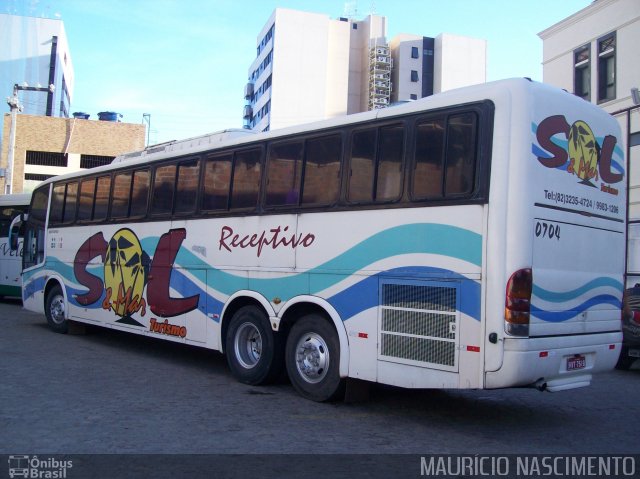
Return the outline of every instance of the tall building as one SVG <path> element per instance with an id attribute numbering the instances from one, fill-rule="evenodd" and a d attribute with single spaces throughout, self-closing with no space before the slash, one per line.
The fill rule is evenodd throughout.
<path id="1" fill-rule="evenodd" d="M 390 42 L 393 63 L 392 78 L 392 102 L 399 102 L 413 100 L 452 89 L 486 82 L 486 40 L 442 33 L 434 38 L 408 34 L 401 34 L 394 37 Z"/>
<path id="2" fill-rule="evenodd" d="M 387 17 L 372 14 L 361 20 L 346 18 L 331 19 L 327 15 L 277 8 L 273 13 L 257 37 L 257 54 L 249 69 L 245 90 L 244 127 L 262 131 L 385 107 L 395 102 L 415 99 L 457 87 L 486 81 L 486 41 L 443 34 L 434 38 L 411 35 L 401 35 L 387 42 Z"/>
<path id="3" fill-rule="evenodd" d="M 62 20 L 0 14 L 0 62 L 3 66 L 0 70 L 0 97 L 4 98 L 12 95 L 14 84 L 41 87 L 47 91 L 33 91 L 23 90 L 19 92 L 24 114 L 68 117 L 70 105 L 73 96 L 74 80 L 74 71 L 64 26 Z M 46 89 L 51 84 L 55 85 L 53 91 Z"/>
<path id="4" fill-rule="evenodd" d="M 627 158 L 629 181 L 628 281 L 634 284 L 640 281 L 640 98 L 633 99 L 632 90 L 640 87 L 640 2 L 636 0 L 595 0 L 590 5 L 567 18 L 551 26 L 538 34 L 543 42 L 543 82 L 557 86 L 600 106 L 618 119 L 623 133 L 624 144 L 618 146 L 624 149 Z"/>

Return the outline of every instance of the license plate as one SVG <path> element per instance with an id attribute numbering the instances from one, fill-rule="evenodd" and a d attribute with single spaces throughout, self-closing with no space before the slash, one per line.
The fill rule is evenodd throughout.
<path id="1" fill-rule="evenodd" d="M 567 358 L 567 371 L 582 369 L 586 368 L 586 360 L 585 356 L 581 355 L 577 355 Z"/>
<path id="2" fill-rule="evenodd" d="M 640 350 L 635 349 L 630 349 L 628 352 L 628 356 L 636 358 L 640 358 Z"/>

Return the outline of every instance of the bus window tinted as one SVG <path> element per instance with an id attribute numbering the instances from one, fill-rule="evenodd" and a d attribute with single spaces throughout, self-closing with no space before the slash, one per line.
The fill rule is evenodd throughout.
<path id="1" fill-rule="evenodd" d="M 327 137 L 309 140 L 306 144 L 306 149 L 302 205 L 328 205 L 334 203 L 338 199 L 340 187 L 340 167 L 342 143 L 339 134 Z"/>
<path id="2" fill-rule="evenodd" d="M 295 142 L 273 144 L 270 149 L 268 164 L 266 193 L 265 204 L 269 206 L 298 205 L 302 173 L 302 165 L 303 143 L 302 141 Z"/>
<path id="3" fill-rule="evenodd" d="M 386 201 L 395 200 L 400 197 L 402 190 L 402 166 L 404 142 L 404 128 L 400 125 L 382 128 L 380 131 L 379 158 L 377 172 L 375 201 Z"/>
<path id="4" fill-rule="evenodd" d="M 131 172 L 126 172 L 115 175 L 112 199 L 111 204 L 111 218 L 124 218 L 128 216 L 131 185 Z"/>
<path id="5" fill-rule="evenodd" d="M 415 156 L 412 190 L 413 199 L 422 199 L 438 197 L 442 197 L 443 160 L 444 158 L 444 143 L 445 123 L 444 119 L 433 119 L 416 125 Z"/>
<path id="6" fill-rule="evenodd" d="M 200 160 L 191 160 L 180 163 L 178 170 L 177 189 L 177 199 L 175 207 L 175 213 L 190 213 L 195 211 L 198 187 L 200 167 Z"/>
<path id="7" fill-rule="evenodd" d="M 97 179 L 97 184 L 95 196 L 95 203 L 93 215 L 93 220 L 103 220 L 107 218 L 111 180 L 111 176 L 104 176 Z"/>
<path id="8" fill-rule="evenodd" d="M 56 184 L 53 189 L 53 194 L 51 204 L 51 208 L 49 222 L 53 225 L 62 223 L 63 214 L 64 202 L 64 197 L 66 188 L 66 184 Z"/>
<path id="9" fill-rule="evenodd" d="M 96 178 L 90 178 L 90 179 L 82 181 L 80 185 L 80 190 L 78 212 L 78 221 L 88 221 L 92 219 L 92 214 L 94 201 Z"/>
<path id="10" fill-rule="evenodd" d="M 231 209 L 238 209 L 255 208 L 257 205 L 260 186 L 261 172 L 261 149 L 254 149 L 252 150 L 242 151 L 236 154 L 234 163 L 232 195 L 231 200 Z"/>
<path id="11" fill-rule="evenodd" d="M 152 214 L 171 214 L 172 210 L 175 186 L 176 172 L 176 165 L 169 165 L 156 168 L 155 176 L 152 205 Z"/>
<path id="12" fill-rule="evenodd" d="M 78 182 L 72 182 L 67 184 L 63 219 L 63 223 L 72 223 L 75 219 L 77 206 L 78 186 Z"/>
<path id="13" fill-rule="evenodd" d="M 204 184 L 204 190 L 202 202 L 202 208 L 204 211 L 225 210 L 228 208 L 228 203 L 229 189 L 231 181 L 232 159 L 232 155 L 225 155 L 225 156 L 210 158 L 206 160 L 203 180 Z"/>
<path id="14" fill-rule="evenodd" d="M 467 113 L 450 117 L 448 125 L 447 138 L 446 172 L 445 191 L 446 196 L 465 194 L 470 193 L 473 189 L 474 184 L 476 143 L 476 114 L 472 113 Z"/>
<path id="15" fill-rule="evenodd" d="M 350 172 L 348 198 L 350 202 L 367 202 L 373 200 L 373 186 L 375 165 L 376 133 L 375 128 L 354 133 L 352 139 L 350 161 Z"/>
<path id="16" fill-rule="evenodd" d="M 130 216 L 133 217 L 145 216 L 147 212 L 148 195 L 150 184 L 150 174 L 149 170 L 134 171 L 132 190 L 131 191 L 131 205 Z"/>

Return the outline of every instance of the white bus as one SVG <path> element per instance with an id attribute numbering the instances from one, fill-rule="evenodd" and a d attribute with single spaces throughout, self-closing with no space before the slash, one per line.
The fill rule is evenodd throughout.
<path id="1" fill-rule="evenodd" d="M 409 388 L 495 388 L 530 386 L 556 391 L 589 385 L 593 373 L 613 369 L 620 353 L 626 206 L 626 173 L 618 123 L 601 109 L 565 92 L 523 78 L 460 89 L 399 106 L 281 130 L 254 134 L 228 132 L 159 146 L 117 160 L 112 165 L 49 179 L 34 191 L 25 234 L 23 301 L 26 308 L 45 313 L 52 330 L 65 333 L 71 320 L 223 351 L 234 376 L 248 384 L 265 384 L 286 371 L 296 391 L 317 402 L 339 397 L 346 387 L 376 382 Z"/>
<path id="2" fill-rule="evenodd" d="M 31 198 L 31 194 L 11 194 L 9 195 L 0 195 L 0 297 L 21 297 L 22 245 L 22 239 L 20 235 L 21 222 L 17 221 L 12 225 L 16 228 L 14 237 L 18 240 L 13 249 L 9 243 L 9 231 L 14 219 L 27 211 Z"/>

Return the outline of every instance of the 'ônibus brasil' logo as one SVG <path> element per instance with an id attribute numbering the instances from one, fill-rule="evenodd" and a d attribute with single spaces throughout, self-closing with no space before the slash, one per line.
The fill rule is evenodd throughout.
<path id="1" fill-rule="evenodd" d="M 538 126 L 536 134 L 538 144 L 552 156 L 538 156 L 539 162 L 546 167 L 565 169 L 568 173 L 576 176 L 580 179 L 582 184 L 595 187 L 594 181 L 600 180 L 604 183 L 609 184 L 617 183 L 623 180 L 625 174 L 612 171 L 612 158 L 617 139 L 611 135 L 604 136 L 600 145 L 591 128 L 585 121 L 578 120 L 570 126 L 563 115 L 557 115 L 546 118 Z M 553 136 L 561 134 L 568 140 L 567 149 L 552 141 Z M 617 195 L 617 190 L 603 184 L 600 190 Z"/>
<path id="2" fill-rule="evenodd" d="M 94 304 L 102 299 L 102 308 L 113 311 L 120 318 L 117 322 L 144 326 L 131 317 L 134 313 L 145 316 L 147 305 L 153 314 L 164 318 L 178 316 L 198 307 L 199 295 L 181 298 L 170 297 L 170 279 L 177 254 L 186 235 L 186 229 L 173 229 L 159 238 L 152 260 L 147 255 L 134 232 L 126 228 L 117 231 L 109 241 L 105 240 L 102 232 L 97 233 L 86 240 L 78 250 L 74 259 L 74 273 L 79 283 L 89 290 L 76 296 L 76 301 L 81 305 L 86 306 Z M 90 261 L 99 256 L 104 264 L 104 280 L 88 271 L 87 267 Z M 146 286 L 146 301 L 143 295 Z M 151 329 L 155 332 L 171 333 Z M 159 325 L 164 323 L 154 322 Z"/>

